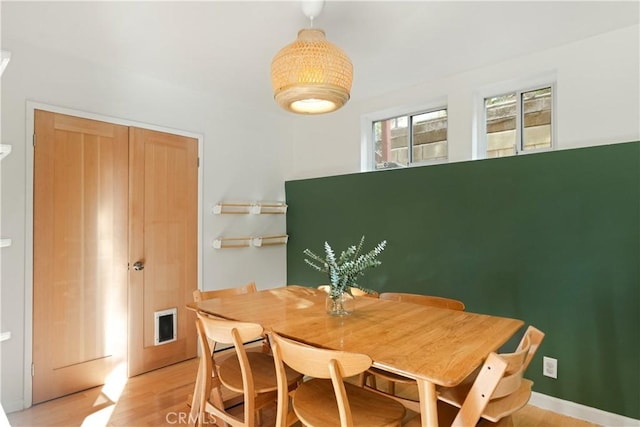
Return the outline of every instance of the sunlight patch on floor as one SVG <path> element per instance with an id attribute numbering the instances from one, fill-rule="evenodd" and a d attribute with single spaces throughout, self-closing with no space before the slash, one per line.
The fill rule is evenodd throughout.
<path id="1" fill-rule="evenodd" d="M 115 408 L 115 403 L 112 404 L 97 411 L 87 416 L 82 422 L 81 427 L 103 427 L 109 425 L 109 421 L 112 415 Z"/>
<path id="2" fill-rule="evenodd" d="M 84 418 L 81 427 L 103 427 L 108 425 L 117 403 L 124 390 L 127 383 L 126 367 L 126 363 L 122 363 L 116 366 L 106 379 L 100 393 L 94 402 L 93 407 L 98 409 Z"/>
<path id="3" fill-rule="evenodd" d="M 104 395 L 113 402 L 117 402 L 121 395 L 127 383 L 127 370 L 126 363 L 121 363 L 117 365 L 107 377 L 104 385 L 102 389 L 102 394 Z"/>

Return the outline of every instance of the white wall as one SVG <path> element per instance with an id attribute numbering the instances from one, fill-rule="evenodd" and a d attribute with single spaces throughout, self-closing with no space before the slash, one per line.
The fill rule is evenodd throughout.
<path id="1" fill-rule="evenodd" d="M 201 164 L 204 169 L 203 191 L 202 268 L 204 289 L 221 288 L 255 280 L 259 288 L 275 287 L 286 282 L 286 246 L 236 250 L 214 250 L 210 243 L 217 235 L 243 235 L 278 234 L 285 231 L 285 217 L 281 215 L 217 217 L 210 213 L 210 205 L 222 200 L 284 200 L 284 173 L 289 163 L 289 139 L 281 129 L 289 118 L 286 114 L 258 111 L 247 105 L 237 105 L 212 93 L 196 92 L 113 68 L 109 69 L 63 57 L 22 44 L 5 36 L 2 48 L 12 52 L 12 60 L 2 77 L 2 142 L 13 144 L 13 153 L 2 161 L 2 238 L 13 238 L 13 246 L 2 249 L 1 292 L 2 315 L 0 331 L 12 331 L 12 339 L 2 343 L 2 404 L 8 412 L 21 409 L 26 401 L 24 394 L 29 388 L 23 376 L 24 360 L 30 360 L 29 328 L 31 321 L 25 318 L 30 274 L 24 270 L 30 246 L 26 242 L 29 193 L 26 188 L 29 156 L 26 131 L 26 105 L 29 101 L 136 122 L 200 134 L 204 136 L 204 148 Z"/>
<path id="2" fill-rule="evenodd" d="M 356 172 L 360 171 L 361 118 L 385 111 L 391 111 L 399 114 L 416 111 L 426 105 L 443 100 L 449 110 L 448 140 L 450 162 L 474 159 L 475 115 L 482 100 L 482 93 L 486 95 L 493 90 L 516 89 L 533 81 L 545 81 L 554 75 L 557 82 L 557 148 L 563 149 L 640 140 L 640 28 L 636 25 L 553 49 L 517 58 L 488 67 L 477 69 L 371 99 L 358 94 L 335 116 L 320 117 L 316 120 L 296 121 L 292 174 L 287 179 L 303 178 Z M 357 64 L 354 64 L 355 71 L 354 80 L 358 78 Z"/>

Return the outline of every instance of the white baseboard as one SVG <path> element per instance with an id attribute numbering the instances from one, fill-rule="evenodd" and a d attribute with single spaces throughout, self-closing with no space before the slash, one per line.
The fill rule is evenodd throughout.
<path id="1" fill-rule="evenodd" d="M 4 410 L 7 414 L 10 413 L 20 411 L 26 408 L 27 407 L 23 404 L 26 403 L 22 400 L 16 400 L 18 401 L 4 402 L 2 405 Z"/>
<path id="2" fill-rule="evenodd" d="M 537 392 L 533 392 L 528 404 L 547 410 L 567 416 L 596 424 L 601 426 L 612 427 L 640 427 L 640 420 L 634 419 L 576 403 L 545 395 Z"/>

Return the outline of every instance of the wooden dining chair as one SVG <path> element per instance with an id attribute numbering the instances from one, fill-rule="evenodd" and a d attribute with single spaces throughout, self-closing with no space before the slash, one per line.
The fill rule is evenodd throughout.
<path id="1" fill-rule="evenodd" d="M 490 353 L 481 367 L 473 383 L 467 392 L 459 409 L 451 406 L 445 405 L 439 403 L 438 408 L 438 426 L 444 426 L 463 427 L 476 426 L 481 417 L 481 415 L 490 401 L 490 397 L 497 387 L 499 382 L 507 368 L 507 362 L 495 353 Z M 416 427 L 421 426 L 421 420 L 420 413 L 402 425 L 405 427 Z"/>
<path id="2" fill-rule="evenodd" d="M 523 377 L 524 373 L 528 367 L 544 337 L 544 333 L 533 326 L 529 326 L 514 353 L 502 353 L 498 355 L 508 364 L 505 373 L 492 394 L 489 402 L 482 414 L 483 424 L 490 425 L 508 426 L 512 425 L 512 414 L 526 405 L 530 399 L 533 382 Z M 456 387 L 438 387 L 438 399 L 452 406 L 460 407 L 477 373 L 471 375 Z"/>
<path id="3" fill-rule="evenodd" d="M 268 332 L 275 360 L 278 382 L 278 398 L 276 427 L 286 427 L 299 420 L 303 425 L 313 427 L 338 426 L 344 427 L 359 426 L 400 426 L 405 413 L 405 407 L 393 399 L 344 381 L 344 378 L 359 375 L 372 365 L 371 357 L 363 354 L 323 349 L 309 346 L 283 337 L 274 332 Z M 288 391 L 286 380 L 286 365 L 310 378 L 292 392 Z"/>
<path id="4" fill-rule="evenodd" d="M 255 282 L 253 281 L 241 286 L 221 289 L 217 289 L 208 291 L 194 290 L 193 293 L 194 302 L 198 302 L 209 299 L 215 298 L 219 298 L 236 295 L 251 293 L 256 292 L 257 290 Z"/>
<path id="5" fill-rule="evenodd" d="M 375 291 L 373 291 L 370 293 L 364 291 L 358 288 L 352 287 L 350 289 L 352 295 L 355 296 L 364 296 L 368 297 L 377 298 L 379 297 L 379 293 Z M 316 288 L 328 294 L 330 293 L 330 286 L 328 285 L 320 285 Z"/>
<path id="6" fill-rule="evenodd" d="M 194 290 L 193 293 L 194 302 L 199 302 L 210 299 L 217 298 L 221 298 L 238 295 L 248 294 L 257 292 L 256 282 L 252 281 L 240 286 L 206 291 Z M 267 339 L 265 335 L 262 342 L 264 352 L 270 352 Z M 211 350 L 216 351 L 215 347 Z"/>
<path id="7" fill-rule="evenodd" d="M 426 295 L 409 293 L 389 292 L 384 292 L 379 295 L 380 299 L 418 304 L 422 305 L 463 311 L 465 308 L 464 302 L 457 300 L 443 297 Z M 370 368 L 363 376 L 361 380 L 364 383 L 370 382 L 372 388 L 377 388 L 377 379 L 384 379 L 387 383 L 387 390 L 389 394 L 395 395 L 395 388 L 396 384 L 415 384 L 414 380 L 375 368 Z"/>
<path id="8" fill-rule="evenodd" d="M 463 311 L 465 308 L 465 304 L 461 301 L 449 298 L 427 295 L 409 293 L 389 292 L 384 292 L 379 295 L 379 299 L 389 300 L 419 304 L 423 305 Z"/>
<path id="9" fill-rule="evenodd" d="M 243 343 L 260 338 L 263 334 L 263 328 L 258 324 L 216 319 L 198 313 L 197 326 L 199 341 L 204 353 L 201 358 L 199 375 L 202 380 L 198 382 L 200 401 L 199 424 L 208 424 L 208 413 L 216 419 L 232 426 L 251 427 L 260 424 L 260 409 L 277 401 L 279 380 L 288 391 L 295 388 L 302 379 L 302 375 L 288 368 L 281 372 L 282 378 L 277 380 L 275 364 L 271 355 L 257 351 L 247 351 Z M 224 404 L 221 391 L 222 385 L 231 391 L 242 394 L 244 407 L 242 418 L 229 413 Z M 210 341 L 223 344 L 232 344 L 235 354 L 222 360 L 216 360 L 216 356 L 211 352 Z M 212 357 L 205 356 L 212 353 Z"/>
<path id="10" fill-rule="evenodd" d="M 194 290 L 193 295 L 194 302 L 199 302 L 210 299 L 217 298 L 221 298 L 231 296 L 257 292 L 256 282 L 252 281 L 240 286 L 228 288 L 218 289 L 208 291 Z M 233 406 L 241 402 L 241 396 L 235 396 L 228 399 L 226 402 L 227 407 Z M 264 336 L 262 343 L 264 352 L 270 352 L 266 338 Z M 212 355 L 216 350 L 214 342 L 209 342 L 211 353 Z M 187 397 L 187 405 L 191 406 L 193 395 L 189 394 Z"/>

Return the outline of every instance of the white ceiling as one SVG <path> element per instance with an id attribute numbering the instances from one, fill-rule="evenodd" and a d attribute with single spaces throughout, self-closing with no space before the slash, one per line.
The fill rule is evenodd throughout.
<path id="1" fill-rule="evenodd" d="M 271 59 L 280 48 L 294 40 L 298 30 L 309 25 L 298 1 L 240 1 L 170 2 L 166 1 L 112 2 L 15 2 L 3 0 L 1 6 L 3 49 L 10 49 L 11 41 L 19 41 L 111 67 L 119 67 L 220 96 L 233 94 L 252 103 L 261 98 L 272 102 L 269 76 Z M 638 23 L 640 2 L 636 1 L 554 1 L 465 1 L 328 1 L 314 26 L 325 29 L 328 40 L 342 48 L 350 57 L 354 65 L 353 99 L 363 99 L 399 88 L 480 67 L 491 63 L 545 49 Z"/>

